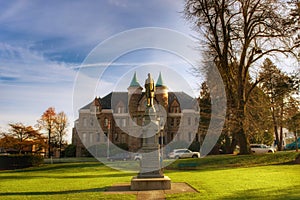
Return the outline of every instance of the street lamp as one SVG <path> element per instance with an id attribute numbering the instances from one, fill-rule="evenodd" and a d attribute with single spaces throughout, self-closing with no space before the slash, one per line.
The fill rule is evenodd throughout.
<path id="1" fill-rule="evenodd" d="M 160 138 L 160 148 L 161 160 L 162 163 L 163 159 L 163 150 L 164 136 L 164 132 L 163 134 L 164 130 L 164 127 L 165 121 L 163 116 L 158 116 L 157 120 L 159 124 Z"/>
<path id="2" fill-rule="evenodd" d="M 109 147 L 109 140 L 110 130 L 111 126 L 110 128 L 111 123 L 110 125 L 110 121 L 108 118 L 107 131 L 107 159 L 109 159 L 109 154 L 110 154 L 109 149 L 110 145 Z"/>

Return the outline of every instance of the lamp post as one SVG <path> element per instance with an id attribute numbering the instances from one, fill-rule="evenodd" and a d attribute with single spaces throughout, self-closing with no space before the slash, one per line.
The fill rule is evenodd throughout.
<path id="1" fill-rule="evenodd" d="M 164 130 L 164 117 L 162 116 L 158 116 L 157 121 L 158 119 L 160 134 L 160 147 L 161 163 L 161 168 L 162 166 L 163 156 L 163 152 L 164 136 L 164 132 L 163 134 Z"/>
<path id="2" fill-rule="evenodd" d="M 107 159 L 109 159 L 109 153 L 110 155 L 109 148 L 110 148 L 109 143 L 110 129 L 110 120 L 108 120 L 107 129 L 108 133 L 107 131 Z"/>

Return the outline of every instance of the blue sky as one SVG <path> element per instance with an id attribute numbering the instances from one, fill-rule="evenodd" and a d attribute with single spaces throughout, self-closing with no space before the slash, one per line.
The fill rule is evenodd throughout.
<path id="1" fill-rule="evenodd" d="M 0 128 L 5 129 L 8 123 L 20 122 L 33 126 L 45 110 L 51 106 L 55 107 L 57 112 L 64 111 L 68 115 L 71 128 L 77 115 L 77 110 L 73 111 L 73 90 L 79 68 L 93 49 L 102 42 L 115 35 L 131 29 L 147 27 L 159 27 L 174 30 L 190 36 L 194 34 L 183 18 L 181 12 L 183 8 L 183 1 L 167 0 L 135 0 L 61 1 L 21 1 L 0 1 L 0 114 Z M 143 85 L 145 77 L 145 72 L 140 72 L 140 69 L 155 69 L 148 63 L 157 63 L 164 66 L 156 69 L 153 77 L 157 79 L 159 69 L 163 74 L 167 83 L 171 85 L 171 89 L 177 90 L 170 75 L 165 75 L 170 64 L 177 67 L 171 70 L 176 74 L 191 79 L 187 72 L 189 65 L 169 52 L 145 50 L 143 51 L 134 51 L 117 57 L 104 78 L 99 81 L 95 95 L 102 96 L 110 90 L 115 83 L 130 79 L 133 73 L 137 70 L 139 82 Z M 125 72 L 122 81 L 116 79 L 120 68 L 112 66 L 122 65 Z M 88 76 L 92 79 L 97 79 L 97 77 Z M 127 87 L 114 88 L 121 90 Z M 99 90 L 100 85 L 104 86 Z M 181 68 L 181 64 L 186 67 Z"/>

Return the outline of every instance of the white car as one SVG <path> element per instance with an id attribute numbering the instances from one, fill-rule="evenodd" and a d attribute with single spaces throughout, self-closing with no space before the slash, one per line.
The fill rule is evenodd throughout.
<path id="1" fill-rule="evenodd" d="M 137 153 L 136 155 L 135 153 L 133 160 L 137 161 L 141 161 L 142 159 L 142 154 Z"/>
<path id="2" fill-rule="evenodd" d="M 250 144 L 250 146 L 252 153 L 273 153 L 275 152 L 274 148 L 268 146 L 264 144 Z"/>
<path id="3" fill-rule="evenodd" d="M 198 152 L 193 152 L 187 149 L 174 149 L 173 151 L 168 154 L 168 157 L 172 159 L 185 158 L 200 158 L 200 153 Z"/>

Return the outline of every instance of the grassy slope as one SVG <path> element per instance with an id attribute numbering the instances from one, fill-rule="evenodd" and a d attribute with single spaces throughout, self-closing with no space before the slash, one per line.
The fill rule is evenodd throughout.
<path id="1" fill-rule="evenodd" d="M 227 156 L 209 156 L 204 159 L 195 160 L 191 159 L 187 160 L 178 160 L 170 165 L 169 170 L 165 173 L 175 182 L 187 182 L 201 193 L 195 194 L 173 195 L 168 197 L 171 199 L 241 199 L 293 199 L 300 199 L 300 165 L 294 165 L 292 164 L 298 153 L 292 152 L 279 152 L 274 154 L 247 155 L 241 156 L 225 155 Z M 197 163 L 198 166 L 196 170 L 177 170 L 178 163 L 190 163 Z"/>
<path id="2" fill-rule="evenodd" d="M 273 154 L 242 156 L 211 156 L 201 159 L 197 159 L 179 160 L 172 164 L 165 172 L 174 182 L 186 182 L 196 188 L 201 193 L 193 194 L 171 195 L 167 198 L 174 199 L 280 199 L 300 199 L 300 165 L 282 164 L 292 161 L 296 157 L 296 153 L 287 152 Z M 134 195 L 112 195 L 102 194 L 105 188 L 115 183 L 129 182 L 133 174 L 118 171 L 111 169 L 96 162 L 82 162 L 76 163 L 47 164 L 41 167 L 23 170 L 7 171 L 0 171 L 0 199 L 135 199 Z M 200 165 L 197 170 L 177 170 L 176 168 L 179 162 L 196 162 Z"/>

